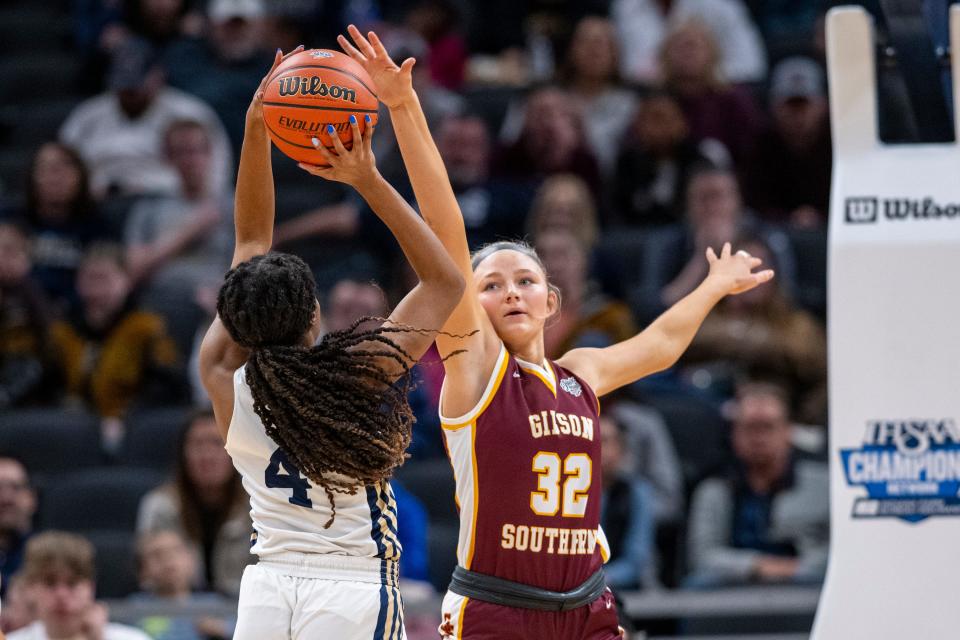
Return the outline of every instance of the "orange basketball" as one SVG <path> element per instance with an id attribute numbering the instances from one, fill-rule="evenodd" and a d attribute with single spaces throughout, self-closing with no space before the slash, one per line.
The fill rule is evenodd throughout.
<path id="1" fill-rule="evenodd" d="M 310 140 L 316 136 L 324 146 L 332 150 L 332 139 L 328 133 L 328 125 L 332 125 L 348 150 L 352 145 L 352 134 L 349 116 L 356 115 L 361 133 L 365 130 L 365 116 L 369 115 L 376 124 L 378 102 L 371 79 L 363 68 L 346 54 L 324 49 L 304 50 L 284 60 L 267 81 L 263 101 L 263 115 L 267 130 L 273 142 L 282 152 L 296 161 L 317 165 L 327 164 Z"/>

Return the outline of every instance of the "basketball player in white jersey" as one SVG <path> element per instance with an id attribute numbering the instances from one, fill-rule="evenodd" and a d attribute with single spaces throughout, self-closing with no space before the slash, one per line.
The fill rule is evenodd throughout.
<path id="1" fill-rule="evenodd" d="M 370 330 L 355 329 L 328 334 L 318 344 L 320 313 L 311 272 L 298 257 L 270 252 L 274 219 L 274 189 L 268 136 L 262 119 L 262 83 L 248 110 L 237 183 L 235 209 L 236 246 L 232 264 L 218 298 L 218 313 L 203 341 L 200 356 L 201 377 L 210 396 L 220 431 L 249 496 L 254 527 L 251 551 L 259 556 L 259 564 L 247 567 L 241 584 L 236 640 L 330 639 L 343 640 L 398 639 L 405 637 L 398 588 L 397 512 L 387 477 L 402 461 L 413 419 L 406 399 L 407 371 L 435 339 L 431 329 L 442 326 L 462 295 L 465 282 L 435 236 L 376 170 L 370 146 L 371 123 L 364 138 L 353 119 L 353 146 L 348 152 L 334 135 L 336 155 L 320 148 L 331 168 L 301 166 L 316 175 L 353 185 L 392 232 L 420 280 L 381 327 Z"/>

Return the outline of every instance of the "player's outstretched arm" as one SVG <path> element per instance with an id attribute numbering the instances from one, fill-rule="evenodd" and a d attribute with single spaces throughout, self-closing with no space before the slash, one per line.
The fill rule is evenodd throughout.
<path id="1" fill-rule="evenodd" d="M 456 379 L 459 391 L 458 397 L 469 409 L 481 395 L 498 356 L 500 342 L 473 289 L 473 275 L 463 219 L 443 162 L 431 135 L 419 101 L 412 85 L 412 71 L 416 60 L 409 58 L 399 66 L 394 63 L 376 34 L 370 31 L 366 38 L 351 24 L 348 30 L 353 43 L 342 35 L 337 39 L 344 51 L 365 68 L 376 85 L 378 97 L 388 108 L 398 142 L 420 209 L 426 221 L 457 265 L 467 284 L 467 289 L 443 329 L 454 335 L 472 334 L 469 338 L 457 339 L 442 335 L 437 338 L 438 347 L 444 356 L 456 350 L 467 349 L 465 353 L 444 363 L 448 375 Z"/>
<path id="2" fill-rule="evenodd" d="M 392 340 L 416 361 L 427 350 L 464 293 L 464 278 L 433 232 L 377 170 L 371 144 L 374 128 L 368 115 L 366 119 L 366 134 L 361 135 L 356 115 L 351 115 L 350 120 L 354 143 L 350 150 L 346 149 L 330 126 L 334 149 L 331 153 L 315 138 L 314 145 L 330 166 L 326 167 L 300 164 L 302 168 L 315 175 L 348 184 L 355 188 L 375 213 L 390 229 L 420 281 L 403 299 L 390 316 L 388 322 L 417 329 L 390 335 Z M 389 365 L 386 359 L 382 364 Z"/>
<path id="3" fill-rule="evenodd" d="M 266 81 L 285 56 L 278 50 L 272 67 L 255 92 L 247 111 L 235 197 L 235 246 L 231 268 L 251 258 L 269 252 L 272 242 L 275 203 L 270 144 L 262 114 L 262 97 Z M 199 361 L 200 378 L 211 400 L 219 429 L 225 440 L 232 416 L 233 402 L 233 373 L 247 361 L 249 353 L 234 342 L 217 316 L 205 335 L 200 348 Z M 302 51 L 302 45 L 287 55 Z"/>
<path id="4" fill-rule="evenodd" d="M 687 348 L 709 312 L 725 296 L 744 292 L 770 280 L 775 273 L 771 270 L 753 271 L 762 264 L 760 259 L 751 256 L 744 251 L 732 252 L 730 243 L 725 243 L 719 258 L 711 247 L 705 253 L 709 264 L 709 274 L 696 289 L 671 307 L 642 332 L 632 338 L 605 348 L 584 348 L 571 350 L 557 362 L 585 379 L 599 396 L 636 381 L 645 376 L 671 367 Z"/>
<path id="5" fill-rule="evenodd" d="M 232 267 L 251 258 L 268 252 L 272 246 L 275 211 L 275 193 L 271 160 L 271 145 L 263 118 L 263 94 L 266 82 L 285 57 L 297 53 L 303 49 L 302 45 L 284 57 L 278 49 L 273 65 L 256 90 L 246 113 L 244 136 L 242 144 L 235 196 L 235 246 Z"/>

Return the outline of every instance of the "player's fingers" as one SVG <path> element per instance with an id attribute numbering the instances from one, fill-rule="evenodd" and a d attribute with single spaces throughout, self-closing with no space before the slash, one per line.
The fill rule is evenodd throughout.
<path id="1" fill-rule="evenodd" d="M 361 52 L 357 48 L 352 45 L 346 37 L 342 35 L 338 35 L 337 40 L 340 45 L 349 56 L 361 64 L 367 61 Z"/>
<path id="2" fill-rule="evenodd" d="M 368 33 L 368 38 L 377 56 L 385 60 L 392 61 L 384 45 L 375 32 L 371 30 Z"/>
<path id="3" fill-rule="evenodd" d="M 365 114 L 365 134 L 362 139 L 365 150 L 368 154 L 372 152 L 372 139 L 376 126 L 373 122 L 370 114 Z"/>
<path id="4" fill-rule="evenodd" d="M 352 24 L 348 26 L 348 31 L 357 47 L 363 55 L 369 59 L 375 58 L 376 54 L 373 48 L 367 40 L 355 25 Z"/>
<path id="5" fill-rule="evenodd" d="M 353 149 L 355 150 L 359 148 L 366 148 L 362 145 L 363 137 L 360 132 L 358 121 L 355 115 L 351 114 L 349 118 L 352 138 L 354 142 Z M 362 144 L 357 144 L 359 142 Z"/>
<path id="6" fill-rule="evenodd" d="M 337 161 L 337 157 L 326 148 L 318 138 L 314 137 L 311 141 L 314 147 L 329 164 L 334 165 Z M 332 137 L 336 137 L 335 133 Z"/>
<path id="7" fill-rule="evenodd" d="M 718 258 L 713 248 L 708 246 L 705 253 L 709 264 L 712 264 L 718 260 Z"/>
<path id="8" fill-rule="evenodd" d="M 758 284 L 764 283 L 769 281 L 773 279 L 775 275 L 775 271 L 771 269 L 767 269 L 753 274 L 756 279 Z"/>
<path id="9" fill-rule="evenodd" d="M 312 165 L 305 163 L 298 163 L 298 167 L 312 175 L 320 177 L 327 178 L 332 172 L 332 167 L 324 167 L 317 165 Z"/>
<path id="10" fill-rule="evenodd" d="M 289 57 L 298 53 L 302 52 L 305 48 L 305 47 L 302 43 L 295 48 L 286 54 L 282 56 L 281 60 L 284 60 Z"/>
<path id="11" fill-rule="evenodd" d="M 282 60 L 282 50 L 278 48 L 276 51 L 274 61 L 268 73 L 263 77 L 259 86 L 254 96 L 259 100 L 262 99 L 262 94 L 265 89 L 266 82 L 271 76 Z"/>
<path id="12" fill-rule="evenodd" d="M 752 270 L 761 265 L 763 261 L 760 258 L 751 256 L 750 258 L 749 265 L 750 269 Z"/>
<path id="13" fill-rule="evenodd" d="M 401 63 L 400 69 L 402 73 L 408 74 L 412 73 L 413 68 L 416 63 L 416 59 L 412 57 L 409 57 Z"/>
<path id="14" fill-rule="evenodd" d="M 341 141 L 338 134 L 333 126 L 334 125 L 327 125 L 327 133 L 331 139 L 334 150 L 338 156 L 345 156 L 348 152 Z"/>
<path id="15" fill-rule="evenodd" d="M 729 258 L 731 254 L 732 247 L 730 242 L 725 242 L 722 248 L 721 254 L 720 258 Z"/>

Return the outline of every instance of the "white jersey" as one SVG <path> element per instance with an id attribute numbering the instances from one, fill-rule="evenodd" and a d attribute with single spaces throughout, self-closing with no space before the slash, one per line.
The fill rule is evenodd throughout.
<path id="1" fill-rule="evenodd" d="M 393 492 L 387 481 L 360 489 L 353 495 L 335 493 L 336 515 L 330 528 L 324 528 L 332 513 L 332 507 L 322 487 L 316 486 L 302 475 L 273 440 L 266 435 L 263 424 L 253 408 L 253 400 L 243 366 L 234 373 L 235 402 L 225 447 L 242 478 L 243 485 L 250 497 L 251 515 L 254 528 L 251 551 L 262 558 L 290 552 L 399 560 L 401 549 L 397 536 L 397 512 Z"/>

